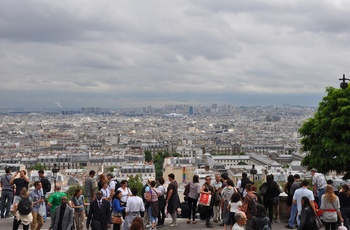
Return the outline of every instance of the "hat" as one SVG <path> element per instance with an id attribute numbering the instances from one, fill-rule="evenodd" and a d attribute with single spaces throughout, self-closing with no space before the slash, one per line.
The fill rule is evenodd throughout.
<path id="1" fill-rule="evenodd" d="M 311 172 L 317 172 L 317 169 L 313 168 L 312 167 Z"/>

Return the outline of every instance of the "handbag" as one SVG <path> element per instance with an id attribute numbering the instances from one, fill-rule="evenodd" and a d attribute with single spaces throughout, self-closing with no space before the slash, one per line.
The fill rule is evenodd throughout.
<path id="1" fill-rule="evenodd" d="M 315 215 L 315 229 L 321 229 L 323 226 L 323 224 L 320 218 L 320 217 Z"/>
<path id="2" fill-rule="evenodd" d="M 122 218 L 121 214 L 115 214 L 117 215 L 113 215 L 112 218 L 112 223 L 114 224 L 118 224 L 118 225 L 122 224 L 123 220 L 122 222 Z"/>
<path id="3" fill-rule="evenodd" d="M 201 193 L 199 199 L 199 204 L 200 204 L 204 206 L 210 206 L 210 204 L 212 196 L 211 194 L 203 193 Z"/>
<path id="4" fill-rule="evenodd" d="M 347 230 L 347 228 L 345 227 L 343 222 L 341 222 L 341 224 L 338 228 L 338 230 Z"/>

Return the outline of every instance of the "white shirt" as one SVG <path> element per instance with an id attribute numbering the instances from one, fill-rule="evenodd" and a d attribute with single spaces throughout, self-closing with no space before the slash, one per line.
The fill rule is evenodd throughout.
<path id="1" fill-rule="evenodd" d="M 131 193 L 130 189 L 127 187 L 126 188 L 124 191 L 122 187 L 121 187 L 117 189 L 120 191 L 121 191 L 122 195 L 121 200 L 122 202 L 127 203 L 128 198 Z"/>
<path id="2" fill-rule="evenodd" d="M 143 200 L 140 197 L 136 196 L 131 196 L 130 198 L 129 196 L 127 203 L 125 211 L 128 212 L 134 212 L 145 211 Z"/>
<path id="3" fill-rule="evenodd" d="M 114 190 L 115 190 L 115 181 L 113 180 L 112 179 L 109 183 L 108 187 L 106 188 L 108 189 L 110 194 L 111 194 L 111 189 Z"/>
<path id="4" fill-rule="evenodd" d="M 106 189 L 102 188 L 101 190 L 102 194 L 102 198 L 109 198 L 110 197 L 110 193 L 108 189 Z"/>
<path id="5" fill-rule="evenodd" d="M 230 202 L 230 212 L 231 212 L 235 213 L 239 211 L 239 208 L 243 205 L 241 201 L 237 201 L 239 202 Z"/>
<path id="6" fill-rule="evenodd" d="M 237 223 L 235 223 L 232 229 L 233 230 L 246 230 L 245 226 L 242 226 Z"/>

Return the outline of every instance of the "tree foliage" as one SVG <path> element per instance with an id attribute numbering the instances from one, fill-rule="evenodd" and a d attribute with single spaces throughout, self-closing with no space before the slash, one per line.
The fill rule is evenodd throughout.
<path id="1" fill-rule="evenodd" d="M 128 187 L 131 188 L 136 187 L 138 191 L 138 194 L 140 197 L 141 193 L 143 187 L 143 183 L 142 176 L 138 175 L 134 176 L 131 175 L 128 180 Z"/>
<path id="2" fill-rule="evenodd" d="M 299 130 L 302 137 L 301 142 L 302 146 L 302 150 L 307 152 L 306 156 L 301 163 L 309 168 L 317 168 L 319 172 L 326 173 L 331 170 L 334 170 L 338 173 L 344 173 L 344 179 L 350 179 L 350 96 L 350 87 L 344 90 L 331 87 L 326 88 L 327 94 L 320 103 L 314 116 L 306 121 Z"/>
<path id="3" fill-rule="evenodd" d="M 146 150 L 145 153 L 145 160 L 146 162 L 150 162 L 152 159 L 152 154 L 150 150 Z"/>
<path id="4" fill-rule="evenodd" d="M 40 163 L 36 163 L 33 167 L 32 165 L 32 169 L 35 170 L 42 170 L 40 169 L 46 170 L 47 168 Z"/>

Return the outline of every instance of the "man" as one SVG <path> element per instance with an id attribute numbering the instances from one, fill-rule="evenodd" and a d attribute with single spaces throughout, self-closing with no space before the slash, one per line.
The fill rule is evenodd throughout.
<path id="1" fill-rule="evenodd" d="M 11 169 L 12 168 L 7 167 L 6 166 L 5 171 L 6 174 L 1 177 L 0 184 L 1 189 L 2 187 L 1 198 L 1 218 L 9 218 L 9 215 L 12 202 L 13 198 L 13 187 L 10 182 L 12 178 Z M 5 204 L 7 204 L 6 207 L 6 216 L 5 213 Z"/>
<path id="2" fill-rule="evenodd" d="M 210 176 L 206 176 L 205 178 L 205 182 L 202 186 L 200 192 L 202 194 L 209 194 L 213 195 L 214 193 L 214 188 L 215 187 L 211 186 L 211 178 Z M 215 227 L 210 223 L 210 218 L 212 211 L 213 205 L 213 201 L 212 203 L 211 201 L 209 206 L 203 206 L 202 208 L 206 209 L 205 210 L 205 216 L 206 224 L 205 224 L 207 228 L 211 228 Z"/>
<path id="3" fill-rule="evenodd" d="M 97 192 L 96 193 L 96 199 L 90 203 L 90 209 L 88 215 L 87 222 L 86 227 L 87 225 L 87 229 L 89 229 L 91 223 L 92 230 L 97 229 L 106 230 L 111 227 L 111 210 L 110 202 L 102 199 L 102 193 L 103 192 L 99 191 Z"/>
<path id="4" fill-rule="evenodd" d="M 241 211 L 237 211 L 239 212 L 236 212 L 234 217 L 236 221 L 236 222 L 233 227 L 232 230 L 243 230 L 247 229 L 245 227 L 247 224 L 247 218 L 245 213 Z"/>
<path id="5" fill-rule="evenodd" d="M 35 181 L 33 187 L 34 185 L 34 189 L 30 194 L 30 196 L 33 202 L 32 212 L 33 220 L 31 224 L 31 229 L 34 230 L 40 230 L 43 225 L 43 217 L 40 209 L 44 202 L 44 197 L 41 191 L 42 187 L 42 185 L 40 181 Z"/>
<path id="6" fill-rule="evenodd" d="M 54 215 L 57 206 L 61 205 L 61 198 L 66 196 L 67 195 L 63 192 L 61 192 L 61 187 L 60 185 L 56 185 L 55 190 L 55 192 L 49 197 L 48 204 L 50 207 L 50 212 L 51 216 Z"/>
<path id="7" fill-rule="evenodd" d="M 220 207 L 221 195 L 222 187 L 221 176 L 216 174 L 214 183 L 212 185 L 214 188 L 214 193 L 213 197 L 214 201 L 213 208 L 213 220 L 216 224 L 219 220 L 220 222 Z"/>
<path id="8" fill-rule="evenodd" d="M 85 194 L 88 199 L 88 203 L 91 203 L 95 198 L 95 190 L 96 184 L 94 179 L 93 179 L 96 173 L 94 170 L 91 170 L 88 177 L 85 181 Z M 89 210 L 90 206 L 87 206 L 87 212 L 89 212 Z"/>
<path id="9" fill-rule="evenodd" d="M 108 173 L 107 176 L 107 178 L 109 182 L 108 186 L 108 190 L 110 195 L 110 199 L 108 200 L 112 201 L 113 199 L 113 197 L 115 193 L 116 183 L 118 183 L 114 180 L 113 179 L 114 175 L 112 173 Z"/>
<path id="10" fill-rule="evenodd" d="M 314 209 L 314 196 L 312 191 L 308 190 L 308 186 L 309 184 L 308 180 L 303 180 L 301 186 L 302 184 L 302 187 L 296 190 L 293 196 L 293 198 L 292 202 L 295 204 L 297 204 L 298 215 L 297 216 L 297 222 L 299 226 L 300 224 L 300 217 L 302 209 L 301 200 L 301 198 L 305 196 L 306 197 L 309 199 L 311 207 Z"/>
<path id="11" fill-rule="evenodd" d="M 171 174 L 168 174 L 168 179 L 170 182 L 168 186 L 167 194 L 166 197 L 167 211 L 171 214 L 172 220 L 171 224 L 168 226 L 173 227 L 177 226 L 177 210 L 180 206 L 180 202 L 178 194 L 178 185 L 176 181 L 175 180 L 175 176 L 173 173 L 169 173 Z"/>
<path id="12" fill-rule="evenodd" d="M 237 189 L 238 187 L 241 192 L 243 199 L 247 193 L 246 190 L 246 188 L 245 190 L 247 184 L 255 184 L 247 177 L 247 173 L 246 172 L 242 172 L 242 176 L 240 185 L 238 182 L 237 185 Z"/>
<path id="13" fill-rule="evenodd" d="M 135 218 L 140 216 L 141 212 L 145 212 L 145 209 L 143 201 L 139 196 L 137 196 L 138 191 L 137 188 L 133 187 L 131 190 L 132 196 L 131 196 L 128 198 L 125 210 L 126 213 L 125 220 L 122 225 L 122 228 L 120 229 L 124 230 L 129 229 L 130 226 Z"/>
<path id="14" fill-rule="evenodd" d="M 11 185 L 15 185 L 16 190 L 14 195 L 14 199 L 20 199 L 20 191 L 24 186 L 28 191 L 29 180 L 27 176 L 26 175 L 26 171 L 24 170 L 20 170 L 22 171 L 17 171 L 10 181 Z M 19 173 L 19 178 L 18 176 Z"/>
<path id="15" fill-rule="evenodd" d="M 44 199 L 46 199 L 46 193 L 51 191 L 51 184 L 49 180 L 44 176 L 44 171 L 45 170 L 41 169 L 38 171 L 39 181 L 41 182 L 42 186 L 42 192 L 44 196 Z M 43 217 L 44 222 L 46 222 L 47 213 L 46 212 L 46 208 L 45 210 L 45 215 Z M 45 201 L 45 205 L 46 207 L 46 203 Z"/>
<path id="16" fill-rule="evenodd" d="M 246 194 L 246 195 L 243 201 L 243 210 L 246 215 L 246 222 L 247 222 L 246 226 L 247 230 L 251 229 L 250 228 L 250 224 L 251 220 L 254 215 L 254 213 L 252 213 L 252 209 L 253 211 L 255 205 L 255 208 L 257 203 L 258 205 L 258 200 L 257 196 L 253 193 L 252 184 L 247 184 L 245 188 Z"/>
<path id="17" fill-rule="evenodd" d="M 290 215 L 290 217 L 288 223 L 285 227 L 291 229 L 295 228 L 294 227 L 294 223 L 297 215 L 297 204 L 293 203 L 292 204 Z M 291 186 L 290 193 L 292 198 L 294 195 L 295 191 L 301 187 L 300 175 L 299 174 L 295 174 L 294 177 L 294 181 L 292 185 Z"/>
<path id="18" fill-rule="evenodd" d="M 68 230 L 72 229 L 73 223 L 73 216 L 74 212 L 72 208 L 68 205 L 67 206 L 68 200 L 66 196 L 62 196 L 60 201 L 61 203 L 62 204 L 57 207 L 56 206 L 55 214 L 50 216 L 52 217 L 52 218 L 49 230 Z"/>
<path id="19" fill-rule="evenodd" d="M 317 197 L 317 201 L 318 207 L 321 207 L 321 198 L 324 193 L 325 193 L 325 189 L 327 184 L 324 174 L 319 173 L 318 174 L 317 169 L 313 168 L 314 169 L 311 169 L 312 180 L 313 192 L 314 196 Z"/>

